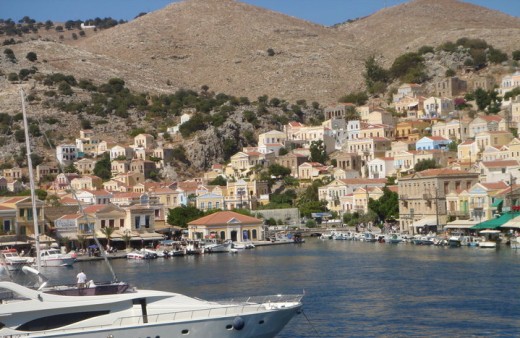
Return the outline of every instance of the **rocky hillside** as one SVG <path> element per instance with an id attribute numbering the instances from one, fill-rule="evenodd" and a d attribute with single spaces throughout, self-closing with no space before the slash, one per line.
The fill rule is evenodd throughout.
<path id="1" fill-rule="evenodd" d="M 497 11 L 456 0 L 415 0 L 408 3 L 384 9 L 370 16 L 353 22 L 340 25 L 335 28 L 346 34 L 347 39 L 357 45 L 363 45 L 372 50 L 374 54 L 384 56 L 388 65 L 398 56 L 406 51 L 414 51 L 423 45 L 437 46 L 447 41 L 455 41 L 461 37 L 476 38 L 484 39 L 494 46 L 510 53 L 513 50 L 519 49 L 518 38 L 520 31 L 520 19 Z"/>
<path id="2" fill-rule="evenodd" d="M 251 102 L 265 94 L 272 98 L 287 99 L 291 104 L 302 98 L 309 103 L 316 101 L 325 106 L 347 93 L 363 89 L 364 60 L 374 54 L 388 67 L 397 56 L 425 45 L 436 46 L 448 40 L 455 41 L 462 37 L 484 38 L 495 47 L 508 52 L 519 49 L 520 19 L 498 12 L 454 0 L 418 0 L 383 10 L 368 17 L 335 27 L 325 27 L 232 0 L 186 0 L 109 29 L 96 31 L 88 30 L 83 38 L 72 39 L 70 30 L 65 32 L 66 39 L 55 38 L 49 33 L 36 33 L 16 38 L 17 43 L 3 47 L 11 49 L 16 57 L 16 62 L 10 61 L 4 53 L 0 53 L 0 113 L 20 113 L 19 82 L 7 80 L 10 73 L 18 73 L 24 69 L 35 69 L 35 74 L 22 84 L 36 99 L 30 102 L 30 112 L 42 117 L 39 121 L 57 119 L 60 123 L 49 124 L 41 123 L 41 130 L 53 130 L 53 142 L 69 142 L 77 137 L 82 121 L 89 120 L 96 131 L 110 142 L 127 142 L 130 129 L 140 128 L 162 130 L 166 124 L 179 118 L 170 112 L 167 118 L 147 117 L 145 113 L 132 108 L 127 119 L 110 115 L 106 118 L 84 112 L 74 113 L 61 111 L 55 101 L 87 101 L 92 97 L 87 91 L 73 87 L 74 94 L 65 98 L 47 96 L 46 92 L 58 89 L 42 85 L 46 74 L 61 73 L 80 79 L 91 79 L 97 86 L 113 78 L 123 78 L 127 87 L 137 93 L 144 93 L 150 104 L 154 95 L 174 93 L 178 88 L 190 88 L 200 93 L 202 86 L 208 86 L 210 92 L 250 98 Z M 294 118 L 277 107 L 259 118 L 256 125 L 244 121 L 243 110 L 257 111 L 258 105 L 240 107 L 226 117 L 227 121 L 217 127 L 208 122 L 209 127 L 197 133 L 184 142 L 188 166 L 199 170 L 227 158 L 224 153 L 225 140 L 235 140 L 227 145 L 237 148 L 252 144 L 251 136 L 282 124 L 280 119 L 272 118 L 277 113 L 285 119 Z M 446 70 L 464 61 L 464 55 L 430 55 L 426 57 L 430 79 L 443 77 Z M 21 143 L 0 134 L 0 152 L 20 156 Z M 30 61 L 25 57 L 30 51 L 37 54 L 37 61 Z M 51 157 L 53 153 L 42 147 L 41 153 Z M 9 127 L 19 129 L 19 121 Z"/>

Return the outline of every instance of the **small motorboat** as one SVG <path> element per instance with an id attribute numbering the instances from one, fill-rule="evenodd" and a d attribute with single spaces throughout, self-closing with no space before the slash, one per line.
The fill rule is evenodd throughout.
<path id="1" fill-rule="evenodd" d="M 69 254 L 65 254 L 61 253 L 59 249 L 49 249 L 40 251 L 40 261 L 42 267 L 50 267 L 69 266 L 73 265 L 76 260 L 73 256 Z"/>
<path id="2" fill-rule="evenodd" d="M 16 249 L 6 249 L 0 251 L 1 258 L 0 260 L 0 264 L 6 266 L 9 271 L 17 271 L 21 270 L 25 266 L 30 265 L 34 263 L 34 258 L 28 257 L 21 257 L 18 253 Z"/>

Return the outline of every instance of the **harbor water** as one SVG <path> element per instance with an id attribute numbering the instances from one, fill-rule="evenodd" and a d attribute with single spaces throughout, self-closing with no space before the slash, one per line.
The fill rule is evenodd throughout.
<path id="1" fill-rule="evenodd" d="M 398 245 L 349 241 L 322 240 L 310 237 L 305 244 L 260 247 L 235 254 L 211 254 L 142 261 L 119 259 L 111 261 L 118 278 L 142 289 L 149 288 L 177 292 L 205 299 L 217 299 L 280 293 L 287 294 L 304 293 L 304 312 L 293 319 L 278 337 L 515 337 L 520 336 L 520 251 L 504 247 L 496 251 L 469 247 L 455 248 L 402 244 Z M 71 268 L 45 268 L 44 273 L 55 282 L 74 283 L 77 272 L 83 268 L 89 279 L 104 281 L 111 279 L 110 271 L 102 261 L 77 263 Z"/>

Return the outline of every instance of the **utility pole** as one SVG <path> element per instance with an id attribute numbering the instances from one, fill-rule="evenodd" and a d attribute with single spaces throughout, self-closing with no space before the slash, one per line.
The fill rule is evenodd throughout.
<path id="1" fill-rule="evenodd" d="M 438 189 L 435 189 L 435 197 L 436 213 L 436 220 L 437 230 L 440 230 L 438 229 L 439 227 L 439 218 L 438 201 Z"/>

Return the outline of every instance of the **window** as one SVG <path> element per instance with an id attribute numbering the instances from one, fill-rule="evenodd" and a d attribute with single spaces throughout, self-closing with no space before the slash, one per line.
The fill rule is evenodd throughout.
<path id="1" fill-rule="evenodd" d="M 11 231 L 11 221 L 9 220 L 4 220 L 3 225 L 3 230 L 6 234 L 7 233 Z"/>
<path id="2" fill-rule="evenodd" d="M 105 228 L 106 226 L 106 220 L 101 220 L 101 228 Z"/>
<path id="3" fill-rule="evenodd" d="M 120 219 L 119 222 L 120 229 L 121 228 L 125 227 L 124 226 L 124 219 Z"/>
<path id="4" fill-rule="evenodd" d="M 114 228 L 115 222 L 115 220 L 114 219 L 110 219 L 109 222 L 109 226 L 110 228 Z"/>
<path id="5" fill-rule="evenodd" d="M 134 219 L 134 223 L 135 221 L 134 225 L 135 229 L 140 229 L 140 216 L 135 216 Z"/>
<path id="6" fill-rule="evenodd" d="M 146 228 L 150 228 L 150 217 L 151 216 L 147 215 L 145 217 L 145 226 Z"/>

